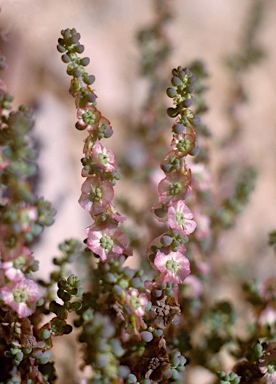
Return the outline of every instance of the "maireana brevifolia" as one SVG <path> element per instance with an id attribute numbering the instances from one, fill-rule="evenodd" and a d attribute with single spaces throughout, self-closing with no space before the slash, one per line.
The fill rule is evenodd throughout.
<path id="1" fill-rule="evenodd" d="M 79 42 L 80 35 L 73 29 L 65 29 L 59 41 L 58 49 L 62 54 L 62 59 L 67 65 L 67 73 L 72 76 L 70 94 L 75 97 L 78 120 L 75 128 L 87 131 L 88 135 L 84 143 L 84 151 L 82 176 L 85 177 L 79 202 L 82 207 L 90 213 L 93 223 L 87 229 L 86 245 L 99 260 L 95 273 L 98 284 L 96 291 L 86 296 L 76 324 L 83 327 L 80 340 L 86 342 L 85 363 L 91 365 L 93 369 L 92 383 L 109 381 L 116 382 L 180 382 L 184 368 L 185 358 L 178 352 L 167 347 L 166 333 L 170 325 L 177 320 L 180 310 L 178 299 L 178 287 L 190 273 L 190 264 L 185 254 L 185 244 L 196 226 L 192 213 L 183 201 L 192 192 L 191 179 L 191 172 L 184 158 L 197 152 L 196 137 L 194 126 L 198 120 L 189 108 L 193 101 L 192 93 L 194 89 L 195 76 L 187 69 L 179 67 L 173 70 L 172 85 L 166 92 L 173 99 L 174 107 L 168 109 L 168 116 L 177 118 L 172 128 L 171 150 L 160 164 L 165 176 L 158 185 L 159 202 L 155 204 L 152 210 L 159 221 L 167 223 L 167 231 L 151 242 L 148 248 L 149 259 L 156 272 L 155 279 L 149 279 L 139 271 L 135 271 L 123 265 L 126 258 L 132 254 L 132 250 L 128 247 L 126 235 L 119 226 L 126 219 L 118 214 L 112 204 L 114 195 L 113 186 L 119 178 L 118 168 L 111 150 L 102 145 L 100 141 L 111 136 L 113 132 L 110 122 L 104 117 L 96 106 L 96 95 L 91 87 L 94 81 L 94 76 L 89 76 L 84 69 L 90 59 L 78 57 L 85 50 Z"/>
<path id="2" fill-rule="evenodd" d="M 192 93 L 203 92 L 193 73 L 204 77 L 204 69 L 200 62 L 195 63 L 192 72 L 187 68 L 178 67 L 172 71 L 172 85 L 167 91 L 175 106 L 168 109 L 168 115 L 176 119 L 172 127 L 171 149 L 160 164 L 165 177 L 158 184 L 159 201 L 151 208 L 163 232 L 146 247 L 152 273 L 125 267 L 124 261 L 133 253 L 121 224 L 126 220 L 114 209 L 114 185 L 120 176 L 113 152 L 102 144 L 101 139 L 109 138 L 113 132 L 110 122 L 101 113 L 96 105 L 96 95 L 91 88 L 95 78 L 84 71 L 90 60 L 79 56 L 85 48 L 78 43 L 80 36 L 75 29 L 62 31 L 58 49 L 62 54 L 63 61 L 68 64 L 67 71 L 72 78 L 70 92 L 76 99 L 77 117 L 76 129 L 86 130 L 82 175 L 84 177 L 79 204 L 89 212 L 94 223 L 88 227 L 85 252 L 79 241 L 67 240 L 60 245 L 61 257 L 53 260 L 58 269 L 51 274 L 48 282 L 35 280 L 33 273 L 39 266 L 32 253 L 30 244 L 40 234 L 44 226 L 52 224 L 54 211 L 49 203 L 36 197 L 29 179 L 35 173 L 35 155 L 29 134 L 33 124 L 31 112 L 22 105 L 17 112 L 8 112 L 12 99 L 4 83 L 0 82 L 1 126 L 0 126 L 1 227 L 0 227 L 0 383 L 53 383 L 57 379 L 51 359 L 52 337 L 69 333 L 73 328 L 67 324 L 68 312 L 77 312 L 76 326 L 80 328 L 79 339 L 84 344 L 84 364 L 92 367 L 91 377 L 86 380 L 91 383 L 184 383 L 185 356 L 189 349 L 189 334 L 197 330 L 192 323 L 204 324 L 209 332 L 199 335 L 198 345 L 193 345 L 195 352 L 188 355 L 194 364 L 201 365 L 215 373 L 220 368 L 217 352 L 226 345 L 235 346 L 231 352 L 236 362 L 232 372 L 217 372 L 217 377 L 221 384 L 251 383 L 261 380 L 260 383 L 275 383 L 276 370 L 275 321 L 275 277 L 261 283 L 253 282 L 244 285 L 255 316 L 250 324 L 250 334 L 242 338 L 235 335 L 231 328 L 233 324 L 233 311 L 227 302 L 214 303 L 212 307 L 205 307 L 198 299 L 203 290 L 199 277 L 206 275 L 206 265 L 200 261 L 199 253 L 211 253 L 213 244 L 208 241 L 211 238 L 210 223 L 205 204 L 212 203 L 209 214 L 214 221 L 223 217 L 210 215 L 210 211 L 214 210 L 213 202 L 206 200 L 208 179 L 201 179 L 206 174 L 203 164 L 209 158 L 205 149 L 198 153 L 199 146 L 203 147 L 199 136 L 208 134 L 197 115 L 200 106 L 189 109 L 193 101 Z M 66 266 L 74 257 L 85 255 L 86 261 L 91 254 L 98 260 L 91 277 L 93 290 L 82 295 L 79 278 L 71 274 L 68 278 Z M 249 191 L 237 188 L 237 198 L 243 203 Z M 58 286 L 57 295 L 60 300 L 55 302 L 53 287 L 56 282 Z M 45 323 L 43 316 L 51 312 L 56 315 Z M 275 232 L 270 233 L 270 244 L 275 245 Z M 3 58 L 0 58 L 0 66 L 5 67 Z M 195 156 L 195 165 L 188 156 Z M 184 202 L 189 197 L 189 207 Z M 203 211 L 197 208 L 203 203 Z M 184 310 L 180 319 L 180 308 Z M 73 298 L 82 296 L 81 301 Z"/>
<path id="3" fill-rule="evenodd" d="M 177 349 L 181 342 L 181 327 L 178 331 L 178 340 L 175 336 L 180 313 L 179 288 L 190 273 L 190 264 L 195 247 L 189 245 L 188 238 L 194 231 L 196 226 L 192 213 L 184 201 L 192 193 L 192 180 L 198 184 L 200 199 L 206 198 L 205 189 L 207 180 L 197 179 L 197 169 L 206 151 L 202 152 L 194 165 L 185 159 L 190 155 L 198 155 L 197 131 L 208 136 L 206 128 L 189 108 L 192 104 L 196 78 L 189 69 L 180 67 L 172 71 L 172 86 L 166 91 L 175 106 L 167 110 L 169 116 L 176 119 L 172 127 L 171 149 L 160 164 L 165 176 L 158 184 L 159 201 L 151 208 L 155 216 L 167 229 L 150 243 L 147 250 L 150 263 L 155 271 L 154 277 L 124 266 L 124 262 L 132 253 L 121 225 L 125 219 L 117 213 L 113 205 L 114 192 L 113 187 L 120 175 L 112 151 L 103 146 L 100 141 L 111 136 L 113 132 L 109 120 L 104 117 L 96 106 L 96 95 L 91 87 L 95 79 L 86 73 L 85 68 L 90 59 L 78 57 L 84 48 L 79 42 L 80 36 L 75 29 L 65 29 L 57 49 L 62 53 L 62 59 L 67 65 L 67 73 L 72 76 L 70 92 L 75 98 L 77 111 L 76 129 L 87 131 L 88 135 L 85 139 L 82 176 L 85 177 L 79 202 L 82 207 L 90 213 L 93 223 L 86 230 L 87 237 L 85 241 L 87 248 L 98 260 L 94 273 L 94 290 L 83 295 L 82 307 L 77 311 L 79 317 L 74 324 L 82 329 L 79 340 L 84 343 L 84 364 L 93 367 L 92 377 L 87 381 L 93 383 L 111 382 L 118 383 L 146 383 L 169 382 L 182 383 L 185 359 Z M 217 302 L 200 315 L 210 331 L 199 344 L 196 359 L 200 363 L 200 350 L 204 353 L 202 364 L 215 372 L 220 366 L 208 362 L 208 356 L 214 356 L 232 337 L 233 314 L 231 306 L 226 302 Z M 252 346 L 247 344 L 248 354 L 243 354 L 249 361 L 236 366 L 235 373 L 217 372 L 219 382 L 236 384 L 245 378 L 247 366 L 254 367 L 255 372 L 252 377 L 268 376 L 268 368 L 263 366 L 273 354 L 273 344 L 256 343 Z M 195 245 L 200 248 L 200 252 L 209 252 L 213 245 L 207 242 L 210 234 L 209 217 L 197 211 L 200 227 L 195 236 Z M 199 263 L 197 267 L 203 276 L 206 272 L 204 265 Z M 199 61 L 195 66 L 200 73 L 205 73 Z M 191 306 L 189 316 L 197 308 Z M 196 169 L 193 180 L 191 169 Z M 189 248 L 188 259 L 186 252 L 187 244 Z M 201 167 L 198 171 L 201 176 L 203 171 Z M 195 289 L 196 278 L 193 284 Z"/>

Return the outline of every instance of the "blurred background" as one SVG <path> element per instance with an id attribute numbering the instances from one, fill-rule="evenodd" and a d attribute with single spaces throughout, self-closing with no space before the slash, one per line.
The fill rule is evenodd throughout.
<path id="1" fill-rule="evenodd" d="M 84 228 L 91 224 L 90 219 L 78 204 L 82 179 L 80 175 L 81 165 L 83 133 L 74 128 L 76 120 L 73 98 L 68 94 L 69 82 L 65 67 L 56 48 L 61 29 L 75 27 L 81 34 L 81 43 L 85 45 L 85 55 L 91 59 L 87 72 L 96 76 L 95 89 L 98 96 L 98 107 L 112 123 L 114 134 L 107 144 L 119 159 L 127 151 L 129 136 L 129 121 L 135 122 L 139 117 L 139 109 L 146 98 L 147 81 L 139 76 L 139 50 L 136 37 L 139 30 L 151 24 L 155 17 L 153 0 L 58 0 L 1 0 L 0 24 L 2 37 L 1 51 L 7 57 L 8 69 L 2 74 L 10 93 L 15 97 L 14 106 L 24 103 L 34 108 L 36 119 L 34 134 L 40 149 L 39 165 L 40 169 L 39 193 L 52 202 L 57 210 L 55 226 L 45 229 L 41 243 L 35 248 L 35 255 L 40 261 L 42 275 L 46 276 L 51 266 L 51 258 L 57 253 L 57 244 L 65 238 L 74 237 L 84 239 Z M 218 265 L 233 263 L 242 268 L 251 265 L 247 272 L 249 277 L 268 277 L 275 266 L 273 251 L 267 246 L 268 232 L 276 228 L 275 202 L 276 198 L 276 119 L 275 115 L 276 99 L 276 3 L 271 0 L 261 0 L 263 14 L 256 38 L 265 56 L 243 76 L 242 83 L 249 101 L 238 110 L 238 118 L 243 127 L 239 139 L 239 151 L 214 153 L 210 166 L 215 170 L 219 162 L 226 157 L 232 158 L 240 155 L 256 168 L 258 175 L 256 187 L 236 226 L 225 234 L 219 245 L 220 252 L 216 256 Z M 200 59 L 205 62 L 208 73 L 206 100 L 209 109 L 204 120 L 213 134 L 213 149 L 218 148 L 219 144 L 231 129 L 227 113 L 235 79 L 225 64 L 227 58 L 240 53 L 243 36 L 254 0 L 169 0 L 174 17 L 167 26 L 166 32 L 173 48 L 167 71 L 168 87 L 172 68 L 181 65 L 185 67 L 191 60 Z M 126 189 L 139 204 L 148 198 L 135 189 Z M 117 187 L 117 194 L 127 193 L 123 183 Z"/>

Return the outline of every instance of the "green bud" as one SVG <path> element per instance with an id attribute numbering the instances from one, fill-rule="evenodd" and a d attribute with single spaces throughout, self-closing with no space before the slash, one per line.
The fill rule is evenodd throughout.
<path id="1" fill-rule="evenodd" d="M 178 371 L 176 369 L 172 369 L 172 374 L 171 378 L 175 380 L 179 380 L 180 379 L 180 375 Z"/>
<path id="2" fill-rule="evenodd" d="M 32 349 L 26 348 L 22 348 L 22 350 L 24 353 L 25 354 L 30 354 L 32 351 Z"/>
<path id="3" fill-rule="evenodd" d="M 179 113 L 178 109 L 170 107 L 170 108 L 167 109 L 167 113 L 169 117 L 174 118 L 179 114 Z"/>
<path id="4" fill-rule="evenodd" d="M 84 46 L 80 44 L 75 47 L 75 51 L 80 54 L 83 53 L 84 49 Z"/>
<path id="5" fill-rule="evenodd" d="M 69 56 L 70 55 L 64 54 L 61 56 L 62 61 L 67 64 L 71 62 L 71 60 Z"/>
<path id="6" fill-rule="evenodd" d="M 161 337 L 163 334 L 163 330 L 161 329 L 155 329 L 153 332 L 154 337 Z"/>
<path id="7" fill-rule="evenodd" d="M 140 277 L 134 277 L 130 282 L 130 286 L 135 287 L 133 288 L 138 288 L 143 287 L 143 285 L 142 281 Z"/>
<path id="8" fill-rule="evenodd" d="M 143 331 L 142 333 L 141 331 L 141 336 L 142 340 L 148 343 L 149 342 L 153 340 L 153 335 L 152 333 L 147 331 Z"/>
<path id="9" fill-rule="evenodd" d="M 131 374 L 129 374 L 127 378 L 126 383 L 127 384 L 137 383 L 137 379 L 135 375 Z"/>
<path id="10" fill-rule="evenodd" d="M 71 71 L 70 72 L 72 73 L 67 73 L 73 76 L 75 78 L 79 78 L 81 77 L 81 73 L 80 70 L 79 70 L 75 68 Z"/>
<path id="11" fill-rule="evenodd" d="M 83 78 L 84 82 L 88 85 L 92 85 L 95 81 L 95 76 L 91 75 L 87 76 L 89 75 L 84 75 Z"/>
<path id="12" fill-rule="evenodd" d="M 178 77 L 174 76 L 171 80 L 172 85 L 177 87 L 183 84 L 182 80 Z"/>
<path id="13" fill-rule="evenodd" d="M 180 365 L 180 360 L 178 356 L 174 355 L 172 359 L 172 364 L 174 367 L 178 367 L 179 363 Z"/>
<path id="14" fill-rule="evenodd" d="M 51 356 L 51 352 L 49 351 L 47 351 L 43 353 L 43 355 L 39 357 L 38 361 L 39 363 L 45 365 L 43 364 L 47 364 Z"/>
<path id="15" fill-rule="evenodd" d="M 110 340 L 110 344 L 112 351 L 112 353 L 117 357 L 122 357 L 124 355 L 125 351 L 123 348 L 119 339 L 112 339 Z"/>
<path id="16" fill-rule="evenodd" d="M 172 129 L 173 133 L 180 134 L 185 133 L 186 129 L 186 128 L 183 124 L 177 123 L 173 125 Z"/>
<path id="17" fill-rule="evenodd" d="M 123 298 L 125 296 L 124 289 L 120 286 L 117 284 L 113 286 L 112 291 L 115 295 Z"/>
<path id="18" fill-rule="evenodd" d="M 89 65 L 90 61 L 91 60 L 87 57 L 85 57 L 80 60 L 80 64 L 85 67 L 85 66 Z"/>
<path id="19" fill-rule="evenodd" d="M 166 91 L 166 92 L 168 96 L 168 97 L 173 98 L 177 95 L 177 90 L 174 88 L 168 88 Z"/>
<path id="20" fill-rule="evenodd" d="M 15 355 L 15 359 L 19 362 L 21 362 L 23 360 L 24 356 L 23 352 L 21 351 L 17 352 L 17 354 Z"/>
<path id="21" fill-rule="evenodd" d="M 129 287 L 129 281 L 126 279 L 121 279 L 118 283 L 120 287 L 123 287 L 121 288 L 125 289 Z"/>
<path id="22" fill-rule="evenodd" d="M 42 340 L 46 340 L 50 338 L 51 334 L 51 332 L 47 329 L 43 329 L 40 333 L 40 337 Z"/>
<path id="23" fill-rule="evenodd" d="M 112 273 L 107 273 L 104 277 L 105 281 L 108 283 L 113 283 L 117 282 L 117 277 Z"/>
<path id="24" fill-rule="evenodd" d="M 61 53 L 62 53 L 66 52 L 66 48 L 60 44 L 57 45 L 57 50 Z"/>
<path id="25" fill-rule="evenodd" d="M 165 236 L 162 236 L 161 240 L 161 244 L 165 246 L 170 246 L 172 244 L 173 240 L 173 238 L 172 237 L 168 235 L 163 235 Z"/>
<path id="26" fill-rule="evenodd" d="M 20 350 L 19 348 L 15 347 L 13 349 L 13 346 L 10 350 L 10 352 L 12 355 L 16 355 Z"/>

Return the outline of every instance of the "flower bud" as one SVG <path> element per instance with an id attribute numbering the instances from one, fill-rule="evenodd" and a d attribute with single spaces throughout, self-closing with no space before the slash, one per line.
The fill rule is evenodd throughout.
<path id="1" fill-rule="evenodd" d="M 80 60 L 80 64 L 85 67 L 85 66 L 89 65 L 90 61 L 91 60 L 87 57 L 85 57 Z"/>
<path id="2" fill-rule="evenodd" d="M 63 62 L 67 64 L 72 60 L 70 58 L 67 54 L 63 54 L 61 57 Z"/>
<path id="3" fill-rule="evenodd" d="M 40 337 L 42 340 L 46 340 L 50 338 L 51 334 L 51 332 L 47 329 L 43 329 L 40 333 Z"/>
<path id="4" fill-rule="evenodd" d="M 80 54 L 83 53 L 84 49 L 84 46 L 80 44 L 79 45 L 75 47 L 75 51 Z"/>
<path id="5" fill-rule="evenodd" d="M 179 113 L 178 109 L 177 108 L 173 108 L 171 107 L 167 109 L 167 112 L 168 116 L 173 118 L 177 116 Z"/>
<path id="6" fill-rule="evenodd" d="M 181 79 L 178 77 L 174 76 L 171 80 L 172 85 L 177 87 L 178 86 L 182 85 L 183 84 Z"/>
<path id="7" fill-rule="evenodd" d="M 59 44 L 57 46 L 57 50 L 61 53 L 67 52 L 66 51 L 66 49 L 63 45 Z"/>
<path id="8" fill-rule="evenodd" d="M 166 92 L 168 96 L 168 97 L 173 98 L 177 95 L 177 90 L 174 88 L 168 88 Z"/>
<path id="9" fill-rule="evenodd" d="M 149 341 L 153 340 L 153 336 L 151 332 L 146 331 L 142 331 L 144 332 L 141 332 L 141 336 L 142 340 L 146 342 L 151 342 Z"/>

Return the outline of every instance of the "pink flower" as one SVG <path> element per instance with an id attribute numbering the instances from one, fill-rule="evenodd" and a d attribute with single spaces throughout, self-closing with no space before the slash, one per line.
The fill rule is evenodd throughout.
<path id="1" fill-rule="evenodd" d="M 96 142 L 93 147 L 92 152 L 92 158 L 98 166 L 100 168 L 106 171 L 107 172 L 112 172 L 116 170 L 114 156 L 113 152 L 100 144 L 100 142 Z"/>
<path id="2" fill-rule="evenodd" d="M 110 182 L 102 180 L 95 176 L 91 176 L 83 183 L 82 188 L 82 193 L 79 200 L 81 207 L 88 211 L 92 214 L 96 215 L 101 213 L 105 211 L 108 207 L 114 196 L 114 191 L 112 186 Z"/>
<path id="3" fill-rule="evenodd" d="M 0 289 L 0 293 L 5 304 L 10 307 L 18 313 L 19 318 L 27 317 L 34 313 L 36 308 L 36 303 L 41 297 L 41 295 L 37 284 L 33 280 L 24 278 L 19 281 L 12 281 Z"/>
<path id="4" fill-rule="evenodd" d="M 32 253 L 27 247 L 23 247 L 22 250 L 23 251 L 19 256 L 12 260 L 2 262 L 2 267 L 4 271 L 6 277 L 10 280 L 22 280 L 24 277 L 24 272 L 33 261 L 34 259 L 32 255 Z"/>
<path id="5" fill-rule="evenodd" d="M 133 288 L 130 288 L 127 292 L 125 298 L 125 300 L 131 310 L 136 316 L 141 317 L 145 314 L 145 309 L 148 302 L 149 301 L 146 293 L 140 293 L 137 289 Z"/>
<path id="6" fill-rule="evenodd" d="M 172 283 L 176 283 L 181 284 L 184 280 L 190 273 L 190 264 L 188 259 L 179 251 L 174 252 L 170 251 L 166 254 L 158 250 L 155 257 L 154 262 L 155 267 L 161 272 L 161 279 L 166 282 Z"/>
<path id="7" fill-rule="evenodd" d="M 191 127 L 187 127 L 186 129 L 186 133 L 179 134 L 175 134 L 171 142 L 171 147 L 177 156 L 181 157 L 185 156 L 191 152 L 195 146 L 195 143 L 196 137 L 192 128 Z"/>
<path id="8" fill-rule="evenodd" d="M 138 290 L 134 288 L 130 288 L 127 292 L 125 296 L 125 303 L 124 309 L 129 322 L 130 322 L 134 329 L 136 334 L 140 337 L 141 336 L 138 330 L 142 327 L 142 328 L 146 328 L 146 325 L 143 319 L 143 315 L 145 314 L 145 310 L 147 305 L 149 301 L 146 293 L 142 293 L 138 291 Z"/>
<path id="9" fill-rule="evenodd" d="M 194 231 L 196 227 L 196 223 L 193 219 L 193 215 L 189 208 L 186 205 L 182 200 L 179 200 L 179 201 L 171 203 L 171 204 L 168 209 L 168 223 L 171 228 L 176 230 L 180 232 L 180 233 L 184 235 L 188 235 Z"/>
<path id="10" fill-rule="evenodd" d="M 98 227 L 93 226 L 86 229 L 87 237 L 87 244 L 88 248 L 92 250 L 95 254 L 99 255 L 102 261 L 108 260 L 107 257 L 110 256 L 117 257 L 122 254 L 130 255 L 132 252 L 127 246 L 127 235 L 118 228 Z"/>
<path id="11" fill-rule="evenodd" d="M 92 130 L 97 129 L 101 117 L 101 113 L 97 109 L 97 108 L 91 105 L 87 106 L 88 107 L 78 109 L 77 112 L 77 116 L 78 120 L 77 124 L 77 128 L 82 130 L 88 128 L 88 132 Z"/>
<path id="12" fill-rule="evenodd" d="M 191 189 L 191 171 L 187 169 L 185 173 L 179 172 L 174 172 L 172 176 L 168 176 L 161 180 L 158 186 L 158 190 L 160 195 L 159 201 L 164 204 L 168 204 L 174 202 L 178 200 L 182 200 L 190 193 Z"/>
<path id="13" fill-rule="evenodd" d="M 12 233 L 12 229 L 7 226 L 2 225 L 0 229 L 0 254 L 2 258 L 3 261 L 9 261 L 14 259 L 21 255 L 24 251 L 24 238 L 19 236 L 15 237 L 13 231 Z"/>

